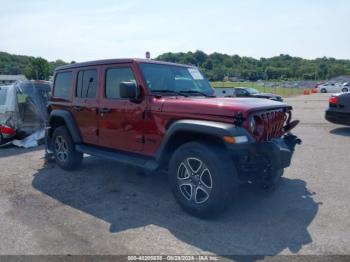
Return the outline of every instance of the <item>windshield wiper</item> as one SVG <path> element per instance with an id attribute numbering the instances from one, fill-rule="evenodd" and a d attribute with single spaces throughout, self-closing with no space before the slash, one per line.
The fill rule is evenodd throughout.
<path id="1" fill-rule="evenodd" d="M 189 90 L 185 91 L 180 91 L 180 93 L 196 94 L 198 94 L 202 95 L 206 97 L 216 97 L 213 95 L 209 95 L 199 91 L 192 90 Z"/>
<path id="2" fill-rule="evenodd" d="M 172 90 L 152 90 L 152 92 L 161 93 L 169 93 L 176 94 L 181 96 L 188 97 L 188 95 L 181 93 L 183 92 L 179 92 Z"/>

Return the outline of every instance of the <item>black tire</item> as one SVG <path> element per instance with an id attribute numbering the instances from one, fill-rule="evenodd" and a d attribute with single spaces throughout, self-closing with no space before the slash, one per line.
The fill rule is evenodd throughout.
<path id="1" fill-rule="evenodd" d="M 54 130 L 52 138 L 53 150 L 56 163 L 64 170 L 72 170 L 76 169 L 82 164 L 83 154 L 75 150 L 75 146 L 73 141 L 66 127 L 61 125 Z M 61 148 L 60 146 L 61 143 Z"/>
<path id="2" fill-rule="evenodd" d="M 322 90 L 321 88 L 321 93 L 327 93 L 327 91 L 324 87 Z"/>
<path id="3" fill-rule="evenodd" d="M 348 88 L 344 88 L 343 87 L 342 92 L 348 92 Z"/>
<path id="4" fill-rule="evenodd" d="M 176 200 L 183 209 L 194 216 L 203 217 L 212 217 L 217 215 L 224 211 L 231 203 L 234 194 L 237 190 L 239 184 L 237 180 L 237 173 L 233 162 L 228 156 L 227 152 L 220 148 L 214 145 L 207 144 L 200 142 L 189 142 L 179 147 L 175 152 L 171 159 L 169 166 L 169 179 L 170 185 Z M 209 195 L 200 189 L 203 188 L 209 193 Z M 197 167 L 193 166 L 197 160 Z M 183 183 L 182 187 L 179 183 Z M 200 167 L 200 160 L 202 164 Z"/>

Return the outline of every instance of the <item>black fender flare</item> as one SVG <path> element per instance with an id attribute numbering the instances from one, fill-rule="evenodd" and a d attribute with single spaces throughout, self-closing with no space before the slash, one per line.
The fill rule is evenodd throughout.
<path id="1" fill-rule="evenodd" d="M 71 113 L 68 111 L 60 109 L 56 109 L 51 112 L 49 118 L 49 124 L 51 127 L 51 122 L 53 118 L 58 117 L 63 119 L 68 130 L 75 144 L 76 143 L 82 143 L 82 140 L 80 132 L 74 119 Z"/>
<path id="2" fill-rule="evenodd" d="M 178 120 L 171 124 L 162 140 L 161 144 L 156 154 L 156 160 L 161 161 L 163 154 L 167 149 L 167 145 L 171 142 L 172 138 L 179 132 L 185 132 L 196 133 L 204 135 L 213 136 L 223 139 L 224 136 L 246 136 L 248 139 L 248 143 L 255 141 L 252 137 L 244 128 L 237 126 L 233 124 L 211 121 L 201 120 Z"/>

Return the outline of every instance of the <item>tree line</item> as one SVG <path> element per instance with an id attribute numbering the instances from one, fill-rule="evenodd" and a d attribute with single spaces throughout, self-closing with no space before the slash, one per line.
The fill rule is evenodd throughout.
<path id="1" fill-rule="evenodd" d="M 36 57 L 19 55 L 14 55 L 4 52 L 0 52 L 0 74 L 4 74 L 13 75 L 21 74 L 25 75 L 27 79 L 48 80 L 50 76 L 52 76 L 54 71 L 56 67 L 67 64 L 69 63 L 59 59 L 55 61 L 50 62 L 45 59 L 40 57 Z"/>
<path id="2" fill-rule="evenodd" d="M 350 75 L 350 60 L 330 58 L 325 57 L 314 59 L 304 59 L 299 57 L 295 57 L 285 54 L 269 58 L 262 58 L 258 59 L 236 55 L 230 55 L 218 53 L 207 54 L 202 51 L 179 53 L 166 53 L 159 56 L 155 59 L 164 61 L 196 65 L 201 68 L 202 72 L 212 81 L 222 81 L 225 77 L 252 81 L 263 80 L 323 80 L 342 75 Z"/>
<path id="3" fill-rule="evenodd" d="M 197 50 L 196 52 L 165 53 L 155 58 L 158 60 L 186 64 L 198 66 L 210 81 L 221 81 L 224 79 L 237 79 L 253 81 L 262 80 L 323 80 L 342 75 L 350 75 L 350 60 L 330 58 L 305 59 L 284 54 L 269 58 L 262 58 L 258 59 L 236 55 L 230 55 L 218 53 L 207 54 L 202 51 Z M 4 52 L 0 52 L 0 74 L 23 74 L 29 79 L 38 79 L 47 80 L 53 73 L 55 68 L 69 63 L 62 60 L 58 60 L 49 62 L 45 58 L 9 54 Z"/>

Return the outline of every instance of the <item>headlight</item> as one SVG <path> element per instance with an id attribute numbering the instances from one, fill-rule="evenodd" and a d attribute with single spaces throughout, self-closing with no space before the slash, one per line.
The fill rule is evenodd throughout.
<path id="1" fill-rule="evenodd" d="M 254 117 L 253 116 L 250 120 L 250 124 L 249 122 L 251 132 L 254 133 L 255 133 L 256 129 L 256 122 Z"/>

